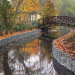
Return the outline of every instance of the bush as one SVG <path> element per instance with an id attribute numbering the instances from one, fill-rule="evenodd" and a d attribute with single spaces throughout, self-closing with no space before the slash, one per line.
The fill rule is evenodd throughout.
<path id="1" fill-rule="evenodd" d="M 2 31 L 3 33 L 3 28 L 0 28 L 0 35 L 4 35 L 3 34 Z"/>
<path id="2" fill-rule="evenodd" d="M 12 33 L 12 29 L 11 31 L 10 28 L 6 28 L 5 30 L 5 34 L 8 34 L 8 32 Z"/>
<path id="3" fill-rule="evenodd" d="M 19 24 L 18 24 L 14 27 L 14 31 L 22 31 L 27 29 L 29 27 L 27 25 Z"/>
<path id="4" fill-rule="evenodd" d="M 38 23 L 39 22 L 36 21 L 32 22 L 32 25 L 38 25 Z"/>
<path id="5" fill-rule="evenodd" d="M 28 29 L 26 30 L 30 30 L 37 27 L 37 25 L 27 25 L 20 23 L 21 24 L 17 24 L 14 28 L 14 31 L 22 31 Z"/>
<path id="6" fill-rule="evenodd" d="M 17 25 L 17 26 L 14 27 L 14 30 L 17 31 L 22 31 L 22 27 L 21 27 Z"/>

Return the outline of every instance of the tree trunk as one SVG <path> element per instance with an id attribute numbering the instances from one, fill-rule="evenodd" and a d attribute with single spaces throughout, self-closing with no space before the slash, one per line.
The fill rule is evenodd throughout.
<path id="1" fill-rule="evenodd" d="M 4 75 L 12 75 L 11 70 L 9 67 L 8 60 L 8 53 L 5 53 L 3 56 L 3 65 Z"/>
<path id="2" fill-rule="evenodd" d="M 17 18 L 19 10 L 19 7 L 23 0 L 19 0 L 18 3 L 17 7 L 16 8 L 16 12 L 15 21 L 15 25 L 17 22 Z"/>

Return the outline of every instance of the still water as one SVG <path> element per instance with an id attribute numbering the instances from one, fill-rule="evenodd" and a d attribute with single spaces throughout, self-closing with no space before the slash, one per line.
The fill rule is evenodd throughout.
<path id="1" fill-rule="evenodd" d="M 33 40 L 25 44 L 23 43 L 24 44 L 20 44 L 14 45 L 14 43 L 11 43 L 10 46 L 12 46 L 14 46 L 10 48 L 8 52 L 8 49 L 7 52 L 3 53 L 4 54 L 0 56 L 0 75 L 58 75 L 56 71 L 55 71 L 53 66 L 52 51 L 52 41 L 55 40 L 53 39 L 58 37 L 62 35 L 63 35 L 64 32 L 62 33 L 61 34 L 62 30 L 61 28 L 61 32 L 59 29 L 58 31 L 59 27 L 57 27 L 57 28 L 56 27 L 54 31 L 53 29 L 49 31 L 51 33 L 47 34 L 50 36 L 48 37 L 40 37 Z M 9 46 L 10 45 L 6 45 L 5 50 L 9 47 Z"/>

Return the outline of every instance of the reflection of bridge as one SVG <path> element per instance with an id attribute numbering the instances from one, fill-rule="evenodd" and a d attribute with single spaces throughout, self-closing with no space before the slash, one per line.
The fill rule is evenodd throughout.
<path id="1" fill-rule="evenodd" d="M 64 26 L 67 25 L 75 26 L 75 18 L 74 17 L 64 16 L 52 16 L 50 17 L 46 17 L 42 19 L 39 20 L 39 23 L 38 28 L 43 29 L 47 28 L 51 26 L 50 24 L 63 24 Z"/>

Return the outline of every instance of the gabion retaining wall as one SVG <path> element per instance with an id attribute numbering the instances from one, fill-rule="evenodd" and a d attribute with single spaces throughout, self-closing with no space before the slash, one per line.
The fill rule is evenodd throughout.
<path id="1" fill-rule="evenodd" d="M 54 45 L 55 39 L 52 44 L 52 50 L 53 58 L 57 60 L 58 63 L 66 68 L 71 71 L 75 73 L 75 58 L 71 56 L 70 57 L 68 52 L 67 54 L 66 52 L 61 50 Z"/>
<path id="2" fill-rule="evenodd" d="M 74 72 L 71 71 L 58 63 L 56 59 L 53 58 L 53 64 L 54 68 L 58 75 L 75 75 Z"/>
<path id="3" fill-rule="evenodd" d="M 16 42 L 22 39 L 32 36 L 34 36 L 41 33 L 41 30 L 35 30 L 33 31 L 25 32 L 21 34 L 14 36 L 6 38 L 2 40 L 0 40 L 0 46 L 2 46 L 8 44 L 12 42 Z"/>

